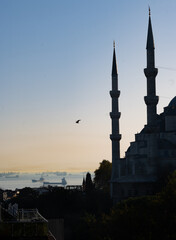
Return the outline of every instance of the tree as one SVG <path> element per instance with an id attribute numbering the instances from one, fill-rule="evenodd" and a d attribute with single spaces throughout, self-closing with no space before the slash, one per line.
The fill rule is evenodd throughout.
<path id="1" fill-rule="evenodd" d="M 83 233 L 86 237 L 83 239 L 88 240 L 93 239 L 100 240 L 98 239 L 109 240 L 122 240 L 126 239 L 135 240 L 154 240 L 158 239 L 163 240 L 172 240 L 176 239 L 176 175 L 176 171 L 169 176 L 167 184 L 162 191 L 152 196 L 146 196 L 131 198 L 122 201 L 113 206 L 110 212 L 97 215 L 93 215 L 92 213 L 86 214 L 82 224 L 83 228 L 79 230 L 81 234 L 76 238 L 77 240 L 82 239 Z"/>
<path id="2" fill-rule="evenodd" d="M 93 190 L 94 186 L 92 181 L 91 174 L 89 172 L 86 174 L 85 187 L 85 191 L 87 192 L 91 192 Z"/>
<path id="3" fill-rule="evenodd" d="M 94 180 L 95 186 L 97 189 L 101 189 L 105 191 L 109 191 L 110 185 L 111 174 L 112 168 L 112 163 L 111 163 L 107 160 L 103 160 L 100 164 L 99 168 L 94 171 L 95 175 Z"/>

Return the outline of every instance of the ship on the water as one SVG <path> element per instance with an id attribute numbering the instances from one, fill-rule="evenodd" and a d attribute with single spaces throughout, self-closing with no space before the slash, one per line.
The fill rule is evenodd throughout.
<path id="1" fill-rule="evenodd" d="M 45 179 L 42 177 L 41 178 L 36 180 L 37 179 L 32 179 L 33 184 L 35 182 L 44 182 Z"/>
<path id="2" fill-rule="evenodd" d="M 43 182 L 43 186 L 54 186 L 63 185 L 63 186 L 67 185 L 67 182 L 65 178 L 63 177 L 61 182 Z"/>
<path id="3" fill-rule="evenodd" d="M 6 175 L 5 178 L 18 178 L 20 176 L 18 175 Z"/>

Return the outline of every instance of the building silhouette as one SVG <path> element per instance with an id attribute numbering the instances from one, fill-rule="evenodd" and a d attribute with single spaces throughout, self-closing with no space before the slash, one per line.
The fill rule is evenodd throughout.
<path id="1" fill-rule="evenodd" d="M 147 109 L 147 123 L 141 131 L 140 133 L 135 134 L 135 141 L 130 143 L 130 145 L 125 154 L 125 158 L 120 158 L 120 145 L 121 135 L 119 129 L 120 112 L 119 111 L 119 100 L 120 92 L 118 88 L 118 75 L 116 61 L 115 45 L 114 47 L 112 67 L 112 90 L 109 92 L 112 99 L 112 111 L 109 113 L 112 121 L 112 133 L 110 136 L 112 143 L 112 164 L 111 187 L 111 195 L 114 202 L 133 196 L 139 196 L 153 194 L 159 190 L 163 178 L 176 169 L 176 96 L 171 100 L 168 106 L 164 108 L 164 112 L 158 115 L 157 112 L 157 106 L 159 98 L 156 93 L 155 79 L 159 70 L 155 66 L 155 50 L 153 34 L 151 21 L 150 10 L 149 11 L 148 31 L 146 48 L 147 52 L 147 66 L 144 70 L 147 82 L 147 94 L 144 99 Z"/>

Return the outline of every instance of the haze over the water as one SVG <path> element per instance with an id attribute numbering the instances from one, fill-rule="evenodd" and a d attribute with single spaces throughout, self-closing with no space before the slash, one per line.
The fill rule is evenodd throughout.
<path id="1" fill-rule="evenodd" d="M 111 108 L 111 100 L 109 93 L 111 86 L 111 70 L 113 46 L 113 40 L 116 40 L 116 49 L 119 77 L 119 89 L 121 93 L 119 100 L 121 114 L 120 123 L 120 131 L 122 135 L 121 146 L 122 157 L 130 142 L 134 140 L 134 134 L 140 131 L 146 122 L 146 108 L 143 98 L 146 94 L 146 81 L 143 71 L 146 65 L 146 40 L 148 21 L 148 4 L 150 5 L 153 31 L 155 42 L 156 65 L 159 70 L 157 78 L 157 93 L 160 97 L 157 111 L 161 113 L 163 109 L 175 95 L 176 79 L 176 32 L 175 28 L 176 18 L 176 1 L 145 0 L 141 1 L 93 0 L 87 1 L 77 0 L 73 1 L 41 0 L 19 1 L 8 0 L 0 2 L 0 133 L 0 171 L 90 171 L 95 170 L 103 159 L 111 160 L 111 143 L 109 136 L 111 129 L 111 123 L 109 115 Z M 79 124 L 74 123 L 77 119 L 81 119 Z"/>

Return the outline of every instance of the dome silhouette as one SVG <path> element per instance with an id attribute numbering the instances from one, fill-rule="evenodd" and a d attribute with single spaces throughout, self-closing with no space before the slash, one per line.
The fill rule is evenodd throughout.
<path id="1" fill-rule="evenodd" d="M 175 108 L 176 108 L 176 95 L 170 102 L 168 106 L 168 107 Z"/>

